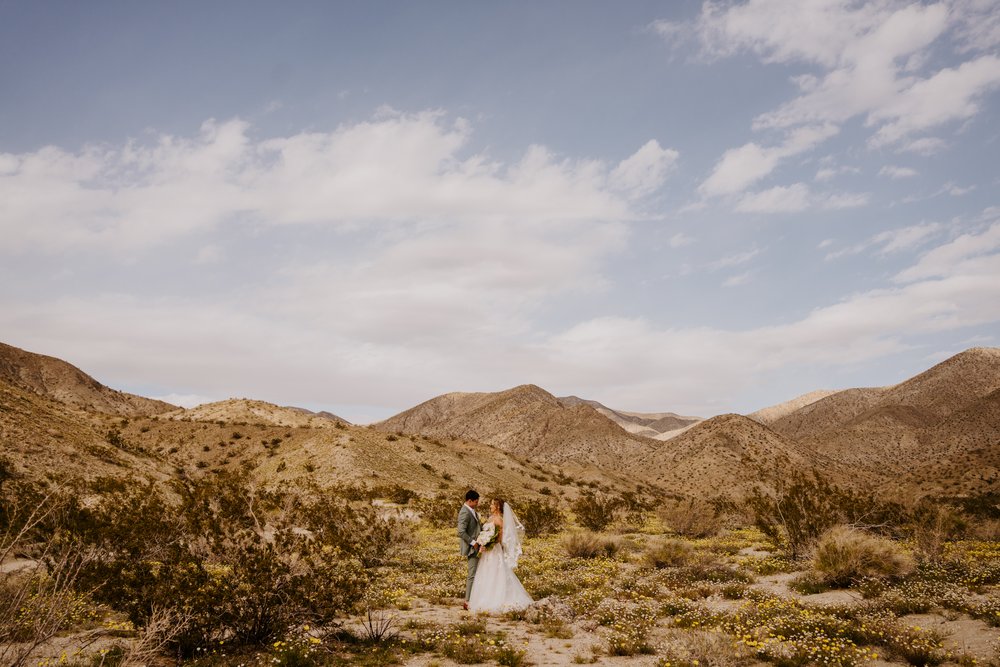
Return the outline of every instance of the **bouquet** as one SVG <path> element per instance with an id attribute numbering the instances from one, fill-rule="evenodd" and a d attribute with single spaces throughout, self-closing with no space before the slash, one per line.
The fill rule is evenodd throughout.
<path id="1" fill-rule="evenodd" d="M 490 549 L 497 541 L 499 534 L 494 523 L 487 523 L 477 537 L 471 544 L 475 547 L 477 546 L 484 550 Z"/>

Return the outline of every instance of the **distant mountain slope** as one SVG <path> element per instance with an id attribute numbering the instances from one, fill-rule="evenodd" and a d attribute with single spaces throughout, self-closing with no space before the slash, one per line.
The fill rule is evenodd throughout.
<path id="1" fill-rule="evenodd" d="M 656 445 L 649 440 L 630 434 L 586 404 L 565 405 L 553 395 L 534 385 L 523 385 L 509 390 L 493 393 L 453 393 L 436 397 L 373 426 L 381 431 L 411 433 L 440 437 L 464 438 L 489 444 L 520 457 L 552 463 L 593 464 L 607 470 L 629 471 L 636 456 Z"/>
<path id="2" fill-rule="evenodd" d="M 109 433 L 118 433 L 123 421 L 119 416 L 88 414 L 72 408 L 63 403 L 0 379 L 0 455 L 11 460 L 18 471 L 32 478 L 62 481 L 68 479 L 92 479 L 99 476 L 115 477 L 124 476 L 164 480 L 172 473 L 173 467 L 142 452 L 137 442 L 109 439 Z"/>
<path id="3" fill-rule="evenodd" d="M 838 392 L 840 390 L 817 390 L 802 395 L 788 401 L 760 409 L 746 416 L 764 425 L 769 426 L 773 424 L 778 420 L 804 407 Z"/>
<path id="4" fill-rule="evenodd" d="M 676 433 L 701 421 L 701 417 L 688 417 L 669 412 L 657 413 L 647 413 L 631 412 L 613 409 L 593 400 L 583 399 L 576 396 L 558 397 L 559 402 L 569 407 L 583 404 L 591 406 L 598 412 L 614 422 L 630 433 L 651 438 L 660 439 L 672 437 Z"/>
<path id="5" fill-rule="evenodd" d="M 641 461 L 642 466 L 650 471 L 652 481 L 678 493 L 708 496 L 722 494 L 737 498 L 758 483 L 784 476 L 795 470 L 806 471 L 818 466 L 838 481 L 846 481 L 839 467 L 824 457 L 811 456 L 800 447 L 761 424 L 745 416 L 734 414 L 724 414 L 698 423 L 683 433 L 664 443 L 654 452 Z"/>
<path id="6" fill-rule="evenodd" d="M 176 409 L 175 405 L 118 391 L 105 386 L 73 365 L 53 357 L 32 353 L 0 342 L 0 378 L 11 384 L 75 407 L 92 411 L 124 416 L 156 414 Z"/>
<path id="7" fill-rule="evenodd" d="M 163 415 L 163 418 L 178 420 L 217 421 L 232 423 L 240 422 L 253 424 L 260 423 L 279 426 L 304 427 L 332 427 L 338 422 L 345 424 L 349 422 L 329 413 L 314 413 L 302 408 L 281 406 L 258 400 L 233 399 L 204 404 L 188 409 L 182 409 Z"/>
<path id="8" fill-rule="evenodd" d="M 941 419 L 972 404 L 1000 387 L 1000 348 L 972 348 L 953 356 L 925 371 L 889 389 L 881 398 L 879 405 L 903 405 L 913 407 L 934 419 Z"/>
<path id="9" fill-rule="evenodd" d="M 853 468 L 892 477 L 907 475 L 926 464 L 946 467 L 939 457 L 963 456 L 973 449 L 994 447 L 999 443 L 991 438 L 1000 426 L 994 425 L 996 410 L 993 393 L 1000 388 L 1000 350 L 991 348 L 973 348 L 952 357 L 897 385 L 874 389 L 852 389 L 837 393 L 806 406 L 774 422 L 774 430 L 796 441 L 814 453 L 825 455 Z"/>
<path id="10" fill-rule="evenodd" d="M 884 388 L 857 388 L 840 391 L 804 406 L 774 421 L 769 425 L 771 429 L 787 438 L 799 440 L 806 439 L 840 427 L 877 405 L 885 390 Z"/>

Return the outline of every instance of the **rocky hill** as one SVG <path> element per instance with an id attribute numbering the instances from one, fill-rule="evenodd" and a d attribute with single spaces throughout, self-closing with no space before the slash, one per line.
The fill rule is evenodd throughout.
<path id="1" fill-rule="evenodd" d="M 482 442 L 523 458 L 555 464 L 585 464 L 620 473 L 633 470 L 632 463 L 638 455 L 649 451 L 656 444 L 648 439 L 630 434 L 587 404 L 566 405 L 551 394 L 534 385 L 524 385 L 504 391 L 491 393 L 451 393 L 434 398 L 375 425 L 377 429 L 387 432 L 415 433 L 435 437 L 461 438 Z"/>
<path id="2" fill-rule="evenodd" d="M 739 414 L 724 414 L 701 422 L 661 445 L 655 452 L 640 461 L 641 466 L 649 471 L 654 483 L 678 494 L 709 497 L 721 494 L 737 498 L 758 483 L 767 483 L 795 471 L 805 472 L 818 467 L 837 482 L 850 482 L 843 468 L 824 456 L 813 454 L 754 420 Z"/>
<path id="3" fill-rule="evenodd" d="M 598 412 L 620 426 L 629 433 L 646 437 L 662 440 L 668 439 L 701 421 L 700 417 L 683 416 L 672 412 L 650 413 L 631 412 L 611 409 L 596 401 L 572 396 L 557 398 L 564 405 L 570 407 L 583 404 L 591 406 Z"/>
<path id="4" fill-rule="evenodd" d="M 305 427 L 334 427 L 336 423 L 347 424 L 347 420 L 342 419 L 328 412 L 317 413 L 301 408 L 280 406 L 262 401 L 247 399 L 229 399 L 222 401 L 203 404 L 190 409 L 181 409 L 161 415 L 164 419 L 206 421 L 220 421 L 230 423 L 240 422 L 253 424 L 262 423 L 278 426 Z"/>
<path id="5" fill-rule="evenodd" d="M 10 384 L 71 406 L 95 412 L 124 416 L 147 415 L 161 413 L 177 408 L 171 404 L 118 391 L 105 386 L 73 365 L 54 357 L 29 352 L 0 342 L 0 379 Z"/>
<path id="6" fill-rule="evenodd" d="M 844 390 L 805 406 L 775 421 L 771 426 L 775 431 L 798 443 L 815 456 L 825 456 L 849 468 L 895 480 L 901 476 L 921 485 L 929 480 L 928 466 L 938 468 L 940 480 L 946 485 L 955 480 L 955 471 L 946 463 L 976 450 L 987 451 L 1000 445 L 995 391 L 1000 390 L 1000 350 L 993 348 L 974 348 L 954 356 L 903 382 L 889 387 Z"/>
<path id="7" fill-rule="evenodd" d="M 766 426 L 770 426 L 780 419 L 804 407 L 838 392 L 838 390 L 816 390 L 802 395 L 788 401 L 761 409 L 747 415 L 752 419 Z"/>

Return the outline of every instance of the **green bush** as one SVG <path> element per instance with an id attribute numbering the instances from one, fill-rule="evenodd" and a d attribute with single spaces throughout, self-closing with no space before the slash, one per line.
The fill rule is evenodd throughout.
<path id="1" fill-rule="evenodd" d="M 913 570 L 913 559 L 894 541 L 845 526 L 839 526 L 830 530 L 819 539 L 813 558 L 813 569 L 828 585 L 845 587 L 861 579 L 901 577 Z"/>
<path id="2" fill-rule="evenodd" d="M 424 521 L 435 527 L 442 528 L 453 528 L 456 524 L 461 502 L 452 495 L 444 494 L 438 494 L 431 497 L 420 497 L 415 502 L 415 508 Z"/>
<path id="3" fill-rule="evenodd" d="M 812 547 L 823 533 L 839 524 L 878 526 L 881 533 L 899 535 L 908 519 L 906 510 L 898 503 L 885 502 L 870 496 L 839 488 L 820 476 L 816 471 L 809 475 L 797 473 L 778 481 L 773 493 L 758 489 L 747 498 L 746 505 L 754 518 L 755 525 L 780 548 L 784 549 L 788 556 L 794 559 L 802 556 Z"/>
<path id="4" fill-rule="evenodd" d="M 601 494 L 587 491 L 580 495 L 572 505 L 573 512 L 579 525 L 594 532 L 603 530 L 614 521 L 616 511 L 621 503 L 621 499 Z"/>
<path id="5" fill-rule="evenodd" d="M 170 499 L 153 485 L 107 494 L 98 505 L 84 510 L 72 526 L 74 536 L 98 556 L 80 572 L 83 587 L 99 586 L 95 598 L 125 613 L 138 628 L 147 625 L 155 609 L 174 610 L 184 621 L 173 642 L 180 655 L 191 655 L 195 649 L 224 641 L 235 644 L 261 644 L 281 636 L 290 626 L 328 622 L 360 601 L 369 583 L 371 569 L 381 563 L 392 538 L 392 527 L 368 506 L 353 506 L 340 498 L 311 489 L 264 491 L 245 485 L 236 476 L 223 473 L 213 479 L 177 484 L 174 491 L 181 500 Z"/>
<path id="6" fill-rule="evenodd" d="M 524 499 L 519 502 L 517 508 L 517 515 L 525 527 L 525 534 L 530 537 L 535 537 L 557 533 L 565 528 L 565 516 L 555 502 Z"/>

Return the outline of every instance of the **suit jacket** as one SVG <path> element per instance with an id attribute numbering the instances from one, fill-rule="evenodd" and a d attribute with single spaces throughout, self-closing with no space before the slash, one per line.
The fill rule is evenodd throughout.
<path id="1" fill-rule="evenodd" d="M 460 554 L 466 557 L 471 557 L 475 551 L 471 545 L 481 531 L 481 526 L 478 514 L 464 502 L 458 514 L 457 525 L 457 533 L 460 543 Z"/>

